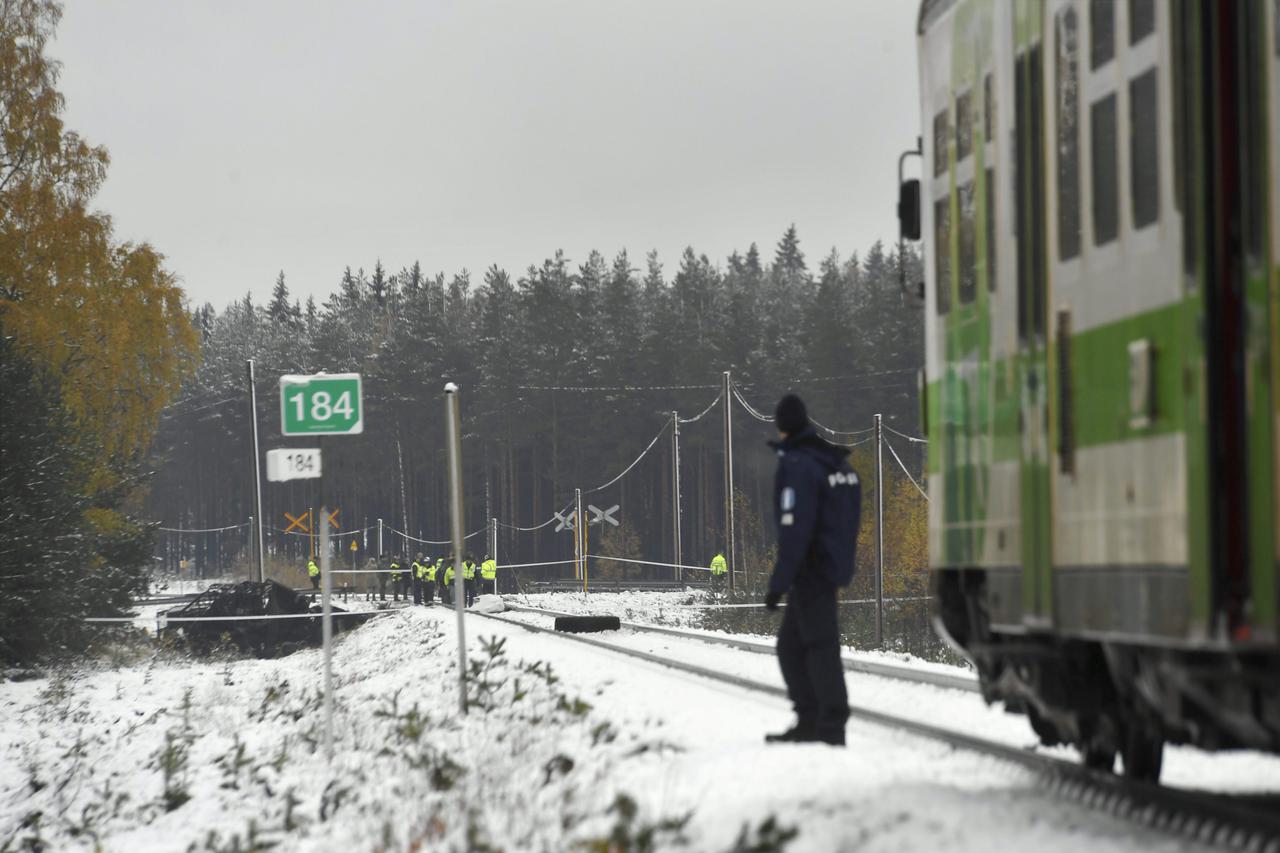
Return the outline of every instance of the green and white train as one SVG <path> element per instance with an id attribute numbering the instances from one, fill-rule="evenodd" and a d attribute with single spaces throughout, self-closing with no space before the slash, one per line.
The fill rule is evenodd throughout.
<path id="1" fill-rule="evenodd" d="M 1280 0 L 924 0 L 919 13 L 923 178 L 903 184 L 899 207 L 905 235 L 925 239 L 926 376 L 924 401 L 935 622 L 978 666 L 986 698 L 1024 711 L 1044 743 L 1073 743 L 1092 767 L 1112 767 L 1118 754 L 1127 775 L 1155 780 L 1166 741 L 1216 749 L 1280 749 L 1280 495 Z"/>

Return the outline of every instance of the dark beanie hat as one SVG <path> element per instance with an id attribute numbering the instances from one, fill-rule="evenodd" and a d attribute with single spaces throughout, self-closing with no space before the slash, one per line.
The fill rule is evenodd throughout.
<path id="1" fill-rule="evenodd" d="M 789 436 L 797 434 L 810 424 L 805 403 L 796 394 L 788 394 L 779 401 L 775 410 L 775 422 L 779 431 Z"/>

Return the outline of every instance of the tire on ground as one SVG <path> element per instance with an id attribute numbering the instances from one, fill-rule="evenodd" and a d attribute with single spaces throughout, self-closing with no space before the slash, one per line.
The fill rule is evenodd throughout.
<path id="1" fill-rule="evenodd" d="M 554 627 L 557 632 L 578 633 L 587 633 L 614 630 L 620 630 L 620 618 L 615 616 L 560 616 L 555 619 Z"/>

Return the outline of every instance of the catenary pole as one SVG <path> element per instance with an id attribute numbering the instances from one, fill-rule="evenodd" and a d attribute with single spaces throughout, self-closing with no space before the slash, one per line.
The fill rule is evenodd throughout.
<path id="1" fill-rule="evenodd" d="M 254 515 L 257 520 L 256 540 L 258 579 L 260 583 L 265 580 L 265 564 L 261 475 L 260 467 L 261 461 L 259 446 L 258 425 L 256 402 L 255 367 L 253 358 L 246 361 L 249 392 L 253 463 L 254 491 Z"/>
<path id="2" fill-rule="evenodd" d="M 728 566 L 728 586 L 731 593 L 735 590 L 736 557 L 735 536 L 733 456 L 731 386 L 731 374 L 727 370 L 723 372 L 722 398 L 724 429 L 724 456 L 725 522 L 725 541 Z"/>
<path id="3" fill-rule="evenodd" d="M 683 581 L 683 570 L 679 567 L 683 565 L 682 554 L 681 527 L 680 451 L 679 432 L 679 420 L 677 411 L 671 411 L 673 431 L 672 477 L 673 493 L 673 523 L 674 565 L 673 572 L 677 581 Z"/>
<path id="4" fill-rule="evenodd" d="M 450 499 L 450 527 L 453 552 L 455 609 L 458 640 L 459 707 L 462 714 L 467 714 L 465 620 L 464 614 L 465 594 L 462 565 L 464 541 L 463 496 L 459 399 L 459 388 L 454 382 L 445 384 L 446 427 L 448 447 Z"/>
<path id="5" fill-rule="evenodd" d="M 582 581 L 584 594 L 586 592 L 585 553 L 585 541 L 584 532 L 586 524 L 582 509 L 581 489 L 575 488 L 575 521 L 574 525 L 576 570 L 577 578 Z"/>
<path id="6" fill-rule="evenodd" d="M 883 448 L 882 415 L 877 413 L 874 418 L 874 427 L 876 443 L 876 483 L 877 505 L 875 596 L 876 600 L 875 635 L 877 649 L 883 646 L 883 588 L 884 566 L 884 509 L 883 486 Z"/>

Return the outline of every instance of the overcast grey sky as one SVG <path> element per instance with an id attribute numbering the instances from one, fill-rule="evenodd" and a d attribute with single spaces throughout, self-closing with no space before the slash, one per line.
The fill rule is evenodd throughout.
<path id="1" fill-rule="evenodd" d="M 112 152 L 110 177 L 98 200 L 124 238 L 150 241 L 165 254 L 193 300 L 222 306 L 250 290 L 264 301 L 280 268 L 295 295 L 324 295 L 335 289 L 344 265 L 371 267 L 379 257 L 391 272 L 418 259 L 428 272 L 471 269 L 474 283 L 492 262 L 517 275 L 562 247 L 576 264 L 594 247 L 609 256 L 626 247 L 639 267 L 647 250 L 657 248 L 671 273 L 687 244 L 717 260 L 755 240 L 767 253 L 793 220 L 812 264 L 834 245 L 844 254 L 895 235 L 896 157 L 919 134 L 913 0 L 379 0 L 375 2 L 70 0 L 52 53 L 62 61 L 68 124 Z"/>

